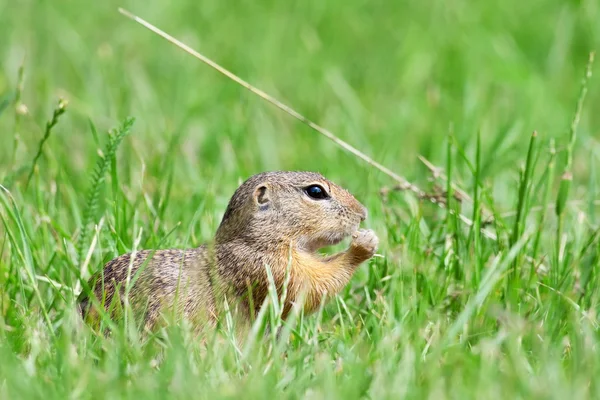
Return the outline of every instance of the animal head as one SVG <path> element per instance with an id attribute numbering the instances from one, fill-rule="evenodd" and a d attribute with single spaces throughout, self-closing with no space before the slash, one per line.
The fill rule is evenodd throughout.
<path id="1" fill-rule="evenodd" d="M 277 242 L 293 240 L 297 245 L 311 251 L 329 245 L 336 244 L 357 230 L 361 221 L 367 217 L 367 209 L 351 195 L 348 191 L 328 180 L 318 173 L 308 172 L 292 172 L 279 171 L 261 173 L 251 177 L 238 188 L 231 199 L 217 233 L 217 241 L 228 241 L 235 236 L 244 240 L 260 237 Z"/>

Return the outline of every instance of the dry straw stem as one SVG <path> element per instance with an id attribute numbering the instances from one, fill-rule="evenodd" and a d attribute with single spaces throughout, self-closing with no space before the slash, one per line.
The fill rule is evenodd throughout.
<path id="1" fill-rule="evenodd" d="M 443 181 L 447 181 L 447 178 L 443 172 L 442 168 L 436 166 L 423 156 L 422 155 L 418 155 L 419 160 L 430 170 L 434 179 L 442 179 Z M 459 187 L 453 183 L 451 183 L 454 190 L 464 199 L 473 204 L 473 199 L 465 192 Z"/>
<path id="2" fill-rule="evenodd" d="M 339 138 L 331 132 L 315 123 L 263 91 L 253 86 L 239 77 L 180 41 L 141 18 L 122 8 L 118 8 L 120 13 L 145 27 L 211 67 L 227 77 L 270 103 L 295 118 L 344 149 L 390 177 L 398 183 L 398 188 L 402 190 L 408 190 L 414 193 L 420 198 L 425 199 L 429 198 L 426 193 L 418 187 L 407 180 L 363 153 L 349 144 Z M 482 230 L 483 235 L 491 239 L 496 240 L 496 235 L 486 230 Z M 459 218 L 468 225 L 472 226 L 472 221 L 459 213 Z M 432 200 L 441 207 L 444 205 Z"/>

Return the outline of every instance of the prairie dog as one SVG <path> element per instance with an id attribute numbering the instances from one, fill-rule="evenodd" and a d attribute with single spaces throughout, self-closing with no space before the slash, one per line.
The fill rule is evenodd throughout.
<path id="1" fill-rule="evenodd" d="M 379 243 L 374 231 L 359 229 L 359 224 L 367 218 L 367 209 L 347 191 L 317 173 L 277 171 L 261 173 L 250 177 L 236 190 L 229 203 L 212 244 L 191 249 L 145 250 L 120 256 L 107 263 L 103 270 L 90 277 L 89 286 L 98 302 L 94 303 L 83 292 L 79 299 L 82 314 L 90 323 L 98 322 L 98 304 L 114 318 L 120 317 L 128 282 L 130 287 L 127 298 L 139 325 L 148 331 L 156 328 L 164 311 L 169 308 L 197 324 L 215 323 L 226 297 L 244 319 L 249 319 L 258 312 L 268 293 L 267 265 L 271 270 L 276 288 L 280 296 L 288 276 L 287 293 L 283 314 L 284 319 L 294 303 L 302 299 L 305 313 L 310 313 L 318 308 L 322 300 L 334 296 L 346 285 L 359 265 L 373 256 Z M 322 256 L 316 253 L 321 248 L 338 243 L 351 235 L 352 239 L 347 250 L 331 256 Z"/>

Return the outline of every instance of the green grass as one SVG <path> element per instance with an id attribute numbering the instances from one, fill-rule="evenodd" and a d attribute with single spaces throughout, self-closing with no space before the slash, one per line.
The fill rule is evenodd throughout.
<path id="1" fill-rule="evenodd" d="M 589 51 L 600 50 L 600 4 L 597 0 L 473 2 L 262 1 L 96 2 L 0 0 L 0 184 L 0 327 L 0 398 L 263 398 L 274 396 L 297 398 L 600 398 L 600 335 L 597 317 L 600 305 L 600 196 L 596 168 L 600 154 L 600 80 L 596 75 L 586 83 L 587 96 L 580 106 Z M 169 327 L 162 335 L 141 342 L 133 328 L 120 324 L 112 338 L 99 337 L 78 321 L 74 305 L 82 281 L 111 258 L 136 248 L 190 247 L 211 239 L 234 189 L 250 174 L 273 169 L 317 170 L 348 189 L 370 209 L 366 225 L 379 233 L 382 256 L 362 266 L 346 289 L 319 313 L 286 324 L 282 338 L 258 335 L 253 345 L 237 345 L 226 323 L 202 342 L 193 340 L 186 325 Z M 139 14 L 320 124 L 427 192 L 426 200 L 393 189 L 394 181 L 181 51 L 117 13 L 119 5 Z M 435 176 L 418 158 L 419 154 L 441 169 Z M 264 316 L 269 324 L 279 324 L 273 305 Z M 119 128 L 130 115 L 136 120 L 128 134 Z M 474 221 L 472 227 L 461 221 L 459 213 Z M 60 97 L 69 102 L 61 112 L 58 107 Z"/>

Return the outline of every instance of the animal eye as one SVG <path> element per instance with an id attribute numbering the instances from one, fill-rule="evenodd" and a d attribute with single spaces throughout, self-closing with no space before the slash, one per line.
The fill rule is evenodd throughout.
<path id="1" fill-rule="evenodd" d="M 320 200 L 329 198 L 330 197 L 323 187 L 319 185 L 310 185 L 304 189 L 305 193 L 310 197 L 314 199 Z"/>

